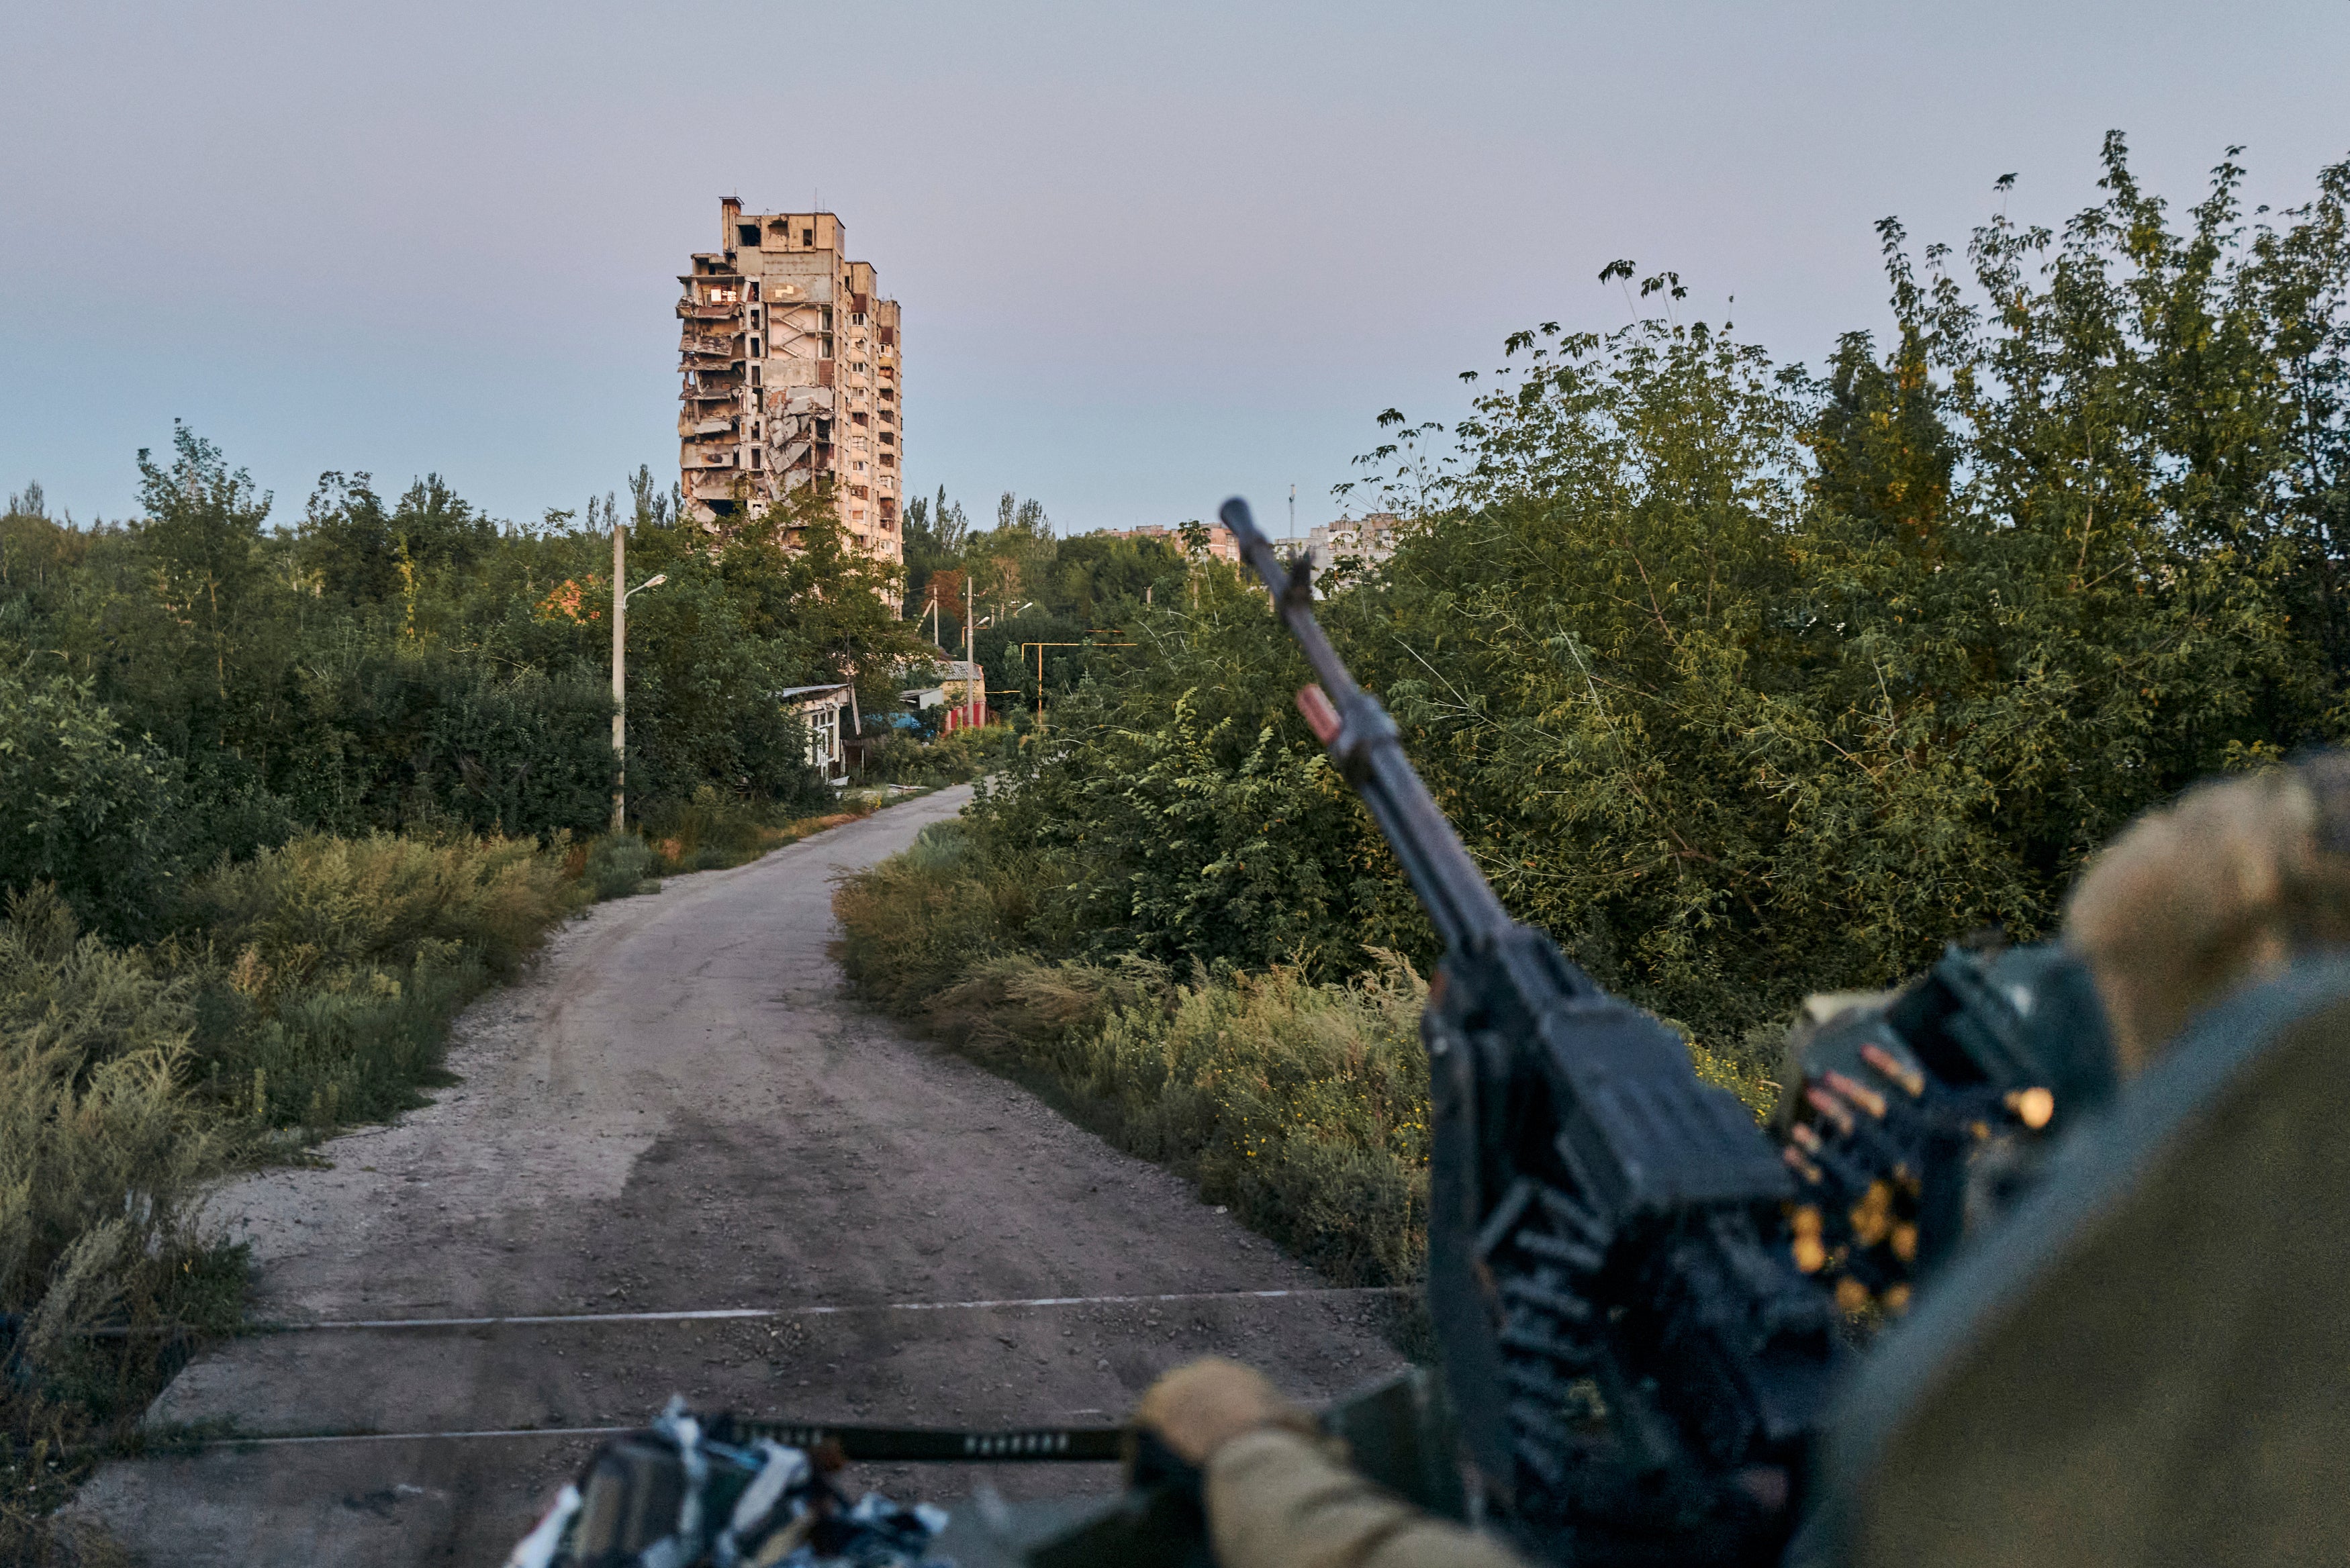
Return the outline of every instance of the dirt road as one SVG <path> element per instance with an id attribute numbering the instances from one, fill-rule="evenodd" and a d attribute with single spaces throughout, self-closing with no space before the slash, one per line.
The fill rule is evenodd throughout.
<path id="1" fill-rule="evenodd" d="M 108 1465 L 76 1503 L 156 1565 L 496 1563 L 596 1439 L 574 1435 L 427 1436 L 638 1423 L 679 1391 L 700 1407 L 821 1420 L 990 1425 L 1114 1419 L 1161 1368 L 1211 1349 L 1253 1360 L 1301 1397 L 1326 1397 L 1395 1365 L 1375 1329 L 1385 1307 L 1359 1297 L 897 1310 L 891 1304 L 1280 1289 L 1321 1282 L 1156 1168 L 1119 1155 L 1004 1082 L 899 1033 L 847 1002 L 831 958 L 830 878 L 884 858 L 968 798 L 957 789 L 893 808 L 734 869 L 671 879 L 660 893 L 598 906 L 564 929 L 527 981 L 483 1000 L 460 1022 L 450 1064 L 464 1080 L 429 1108 L 325 1146 L 333 1168 L 279 1171 L 237 1183 L 216 1207 L 255 1249 L 259 1318 L 307 1323 L 543 1314 L 572 1321 L 523 1326 L 317 1330 L 235 1340 L 189 1366 L 156 1405 L 155 1421 L 230 1422 L 240 1434 L 370 1431 L 387 1438 L 230 1446 Z M 747 1321 L 610 1322 L 613 1313 L 811 1305 L 860 1308 L 837 1314 Z M 962 1497 L 972 1473 L 932 1466 L 854 1476 L 899 1496 Z M 1107 1487 L 1101 1472 L 1034 1467 L 994 1473 L 1008 1493 Z"/>

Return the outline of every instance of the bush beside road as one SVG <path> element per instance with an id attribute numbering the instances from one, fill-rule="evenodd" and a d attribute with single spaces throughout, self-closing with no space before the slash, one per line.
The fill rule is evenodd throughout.
<path id="1" fill-rule="evenodd" d="M 1117 1145 L 1194 1179 L 1207 1200 L 1230 1206 L 1249 1225 L 1342 1283 L 1413 1283 L 1424 1262 L 1428 1139 L 1426 1070 L 1417 1024 L 1427 985 L 1410 963 L 1392 952 L 1375 953 L 1373 967 L 1347 980 L 1315 982 L 1293 967 L 1178 971 L 1145 958 L 1107 962 L 1044 957 L 1023 944 L 1021 919 L 1035 902 L 1037 864 L 991 854 L 961 821 L 928 827 L 910 849 L 844 883 L 836 896 L 845 971 L 860 993 L 882 1010 L 1040 1089 Z M 1737 1093 L 1761 1115 L 1777 1088 L 1744 1060 L 1690 1044 L 1700 1075 Z"/>

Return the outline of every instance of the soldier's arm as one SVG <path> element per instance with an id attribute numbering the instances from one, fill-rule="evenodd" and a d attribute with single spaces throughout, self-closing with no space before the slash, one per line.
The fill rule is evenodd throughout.
<path id="1" fill-rule="evenodd" d="M 1209 1359 L 1180 1367 L 1154 1385 L 1138 1411 L 1138 1423 L 1152 1428 L 1173 1452 L 1200 1469 L 1209 1533 L 1220 1568 L 1523 1568 L 1503 1545 L 1460 1525 L 1430 1516 L 1368 1481 L 1344 1462 L 1305 1415 L 1283 1398 L 1259 1373 L 1235 1363 Z"/>

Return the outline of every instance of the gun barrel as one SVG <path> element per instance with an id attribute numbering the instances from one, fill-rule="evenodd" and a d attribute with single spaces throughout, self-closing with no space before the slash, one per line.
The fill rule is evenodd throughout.
<path id="1" fill-rule="evenodd" d="M 1370 810 L 1449 950 L 1490 946 L 1512 928 L 1513 921 L 1403 753 L 1398 728 L 1378 700 L 1360 689 L 1313 615 L 1310 559 L 1304 557 L 1284 570 L 1243 499 L 1232 496 L 1221 508 L 1219 517 L 1232 533 L 1244 559 L 1265 582 L 1280 616 L 1296 639 L 1338 719 L 1337 731 L 1325 737 L 1326 753 Z"/>
<path id="2" fill-rule="evenodd" d="M 807 1450 L 837 1444 L 843 1459 L 855 1462 L 1116 1462 L 1125 1457 L 1133 1438 L 1129 1428 L 1119 1427 L 1035 1428 L 995 1431 L 751 1420 L 735 1420 L 732 1429 L 743 1436 L 766 1438 Z"/>

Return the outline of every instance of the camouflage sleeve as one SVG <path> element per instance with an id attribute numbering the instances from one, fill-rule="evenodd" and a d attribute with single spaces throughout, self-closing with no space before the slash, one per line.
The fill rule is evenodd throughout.
<path id="1" fill-rule="evenodd" d="M 1210 1532 L 1220 1568 L 1523 1568 L 1519 1559 L 1499 1542 L 1457 1524 L 1430 1517 L 1383 1490 L 1329 1456 L 1321 1443 L 1289 1430 L 1269 1428 L 1245 1433 L 1219 1446 L 1206 1465 L 1204 1491 Z"/>

